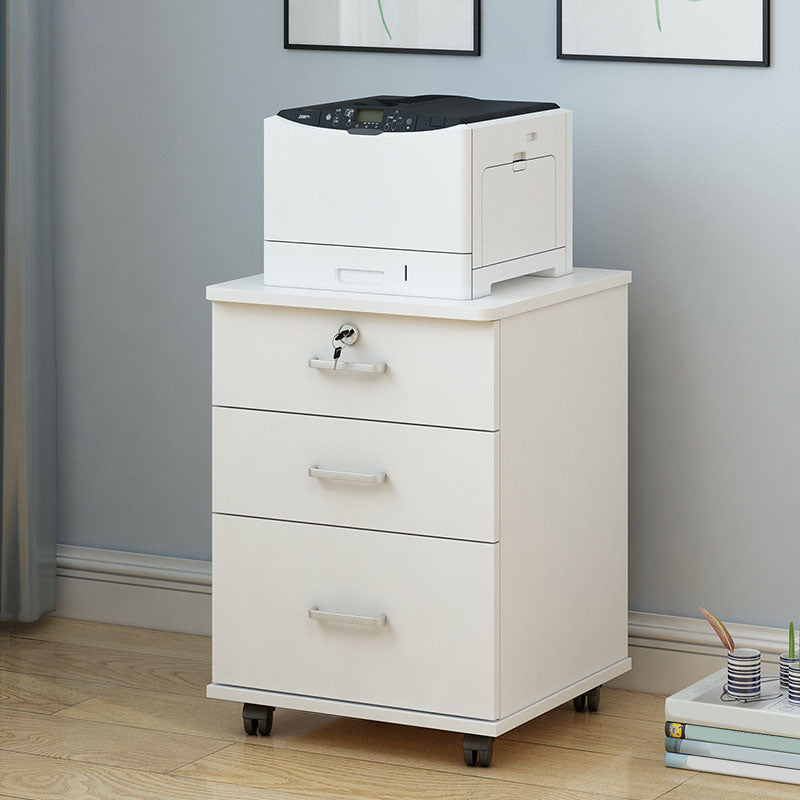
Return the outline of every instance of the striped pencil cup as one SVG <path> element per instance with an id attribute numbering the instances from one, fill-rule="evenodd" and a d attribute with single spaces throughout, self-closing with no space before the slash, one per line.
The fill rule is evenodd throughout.
<path id="1" fill-rule="evenodd" d="M 780 654 L 780 685 L 781 689 L 788 689 L 789 685 L 788 681 L 790 669 L 800 669 L 800 656 L 790 657 L 788 653 Z"/>
<path id="2" fill-rule="evenodd" d="M 758 650 L 747 648 L 736 648 L 732 653 L 728 651 L 727 662 L 727 690 L 729 695 L 738 699 L 753 699 L 759 697 L 761 692 L 761 654 Z M 800 679 L 800 671 L 797 678 Z"/>
<path id="3" fill-rule="evenodd" d="M 788 670 L 788 691 L 789 701 L 794 704 L 800 704 L 800 668 L 795 667 Z"/>

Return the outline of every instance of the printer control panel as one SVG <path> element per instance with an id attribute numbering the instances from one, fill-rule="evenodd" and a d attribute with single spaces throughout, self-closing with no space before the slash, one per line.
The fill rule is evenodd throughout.
<path id="1" fill-rule="evenodd" d="M 375 134 L 388 133 L 406 133 L 433 130 L 508 116 L 554 109 L 558 108 L 557 104 L 481 100 L 473 98 L 442 95 L 403 96 L 379 96 L 280 110 L 278 116 L 303 125 L 340 130 L 351 133 Z"/>
<path id="2" fill-rule="evenodd" d="M 396 109 L 368 108 L 342 105 L 325 108 L 317 108 L 295 109 L 281 112 L 280 116 L 302 124 L 318 127 L 368 133 L 397 132 L 411 132 L 417 130 L 419 119 L 418 115 Z"/>

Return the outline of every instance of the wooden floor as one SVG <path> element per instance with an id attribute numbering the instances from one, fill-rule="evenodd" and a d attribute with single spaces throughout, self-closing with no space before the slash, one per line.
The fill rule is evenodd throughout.
<path id="1" fill-rule="evenodd" d="M 608 798 L 695 800 L 799 797 L 798 787 L 668 770 L 663 765 L 663 697 L 604 689 L 599 714 L 576 713 L 568 706 L 561 707 L 497 740 L 491 769 L 469 768 L 463 764 L 458 734 L 278 710 L 271 737 L 248 737 L 243 733 L 239 705 L 205 699 L 203 690 L 210 677 L 210 640 L 201 637 L 48 618 L 33 625 L 0 629 L 0 796 L 33 800 L 254 800 L 258 798 L 410 799 L 586 800 Z"/>

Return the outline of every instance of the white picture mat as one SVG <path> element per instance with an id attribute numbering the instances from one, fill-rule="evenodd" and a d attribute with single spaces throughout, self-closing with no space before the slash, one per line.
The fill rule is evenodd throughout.
<path id="1" fill-rule="evenodd" d="M 475 37 L 474 0 L 381 0 L 386 28 L 381 17 L 378 0 L 288 0 L 289 19 L 288 42 L 293 45 L 300 44 L 323 46 L 426 49 L 473 51 Z"/>
<path id="2" fill-rule="evenodd" d="M 562 0 L 562 52 L 566 55 L 586 55 L 703 60 L 716 60 L 761 62 L 763 58 L 763 29 L 764 7 L 763 0 L 659 0 L 662 28 L 659 32 L 655 0 Z"/>

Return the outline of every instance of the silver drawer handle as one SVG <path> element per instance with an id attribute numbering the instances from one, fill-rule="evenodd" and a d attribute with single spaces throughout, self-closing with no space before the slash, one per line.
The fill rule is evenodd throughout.
<path id="1" fill-rule="evenodd" d="M 344 471 L 324 469 L 313 466 L 308 468 L 308 477 L 324 480 L 333 480 L 363 484 L 382 484 L 387 481 L 387 477 L 386 473 L 367 474 Z"/>
<path id="2" fill-rule="evenodd" d="M 385 615 L 375 617 L 323 611 L 316 607 L 312 607 L 308 611 L 309 618 L 324 622 L 330 622 L 361 626 L 366 627 L 380 627 L 386 625 L 387 619 Z"/>
<path id="3" fill-rule="evenodd" d="M 316 358 L 309 358 L 308 365 L 312 369 L 333 371 L 369 373 L 374 374 L 384 373 L 387 368 L 386 363 L 358 363 L 342 361 L 336 362 L 332 360 L 327 360 Z"/>

